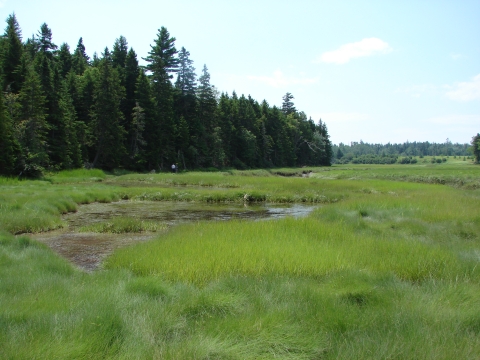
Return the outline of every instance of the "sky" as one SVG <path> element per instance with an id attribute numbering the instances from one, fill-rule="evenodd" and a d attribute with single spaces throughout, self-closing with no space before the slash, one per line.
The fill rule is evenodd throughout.
<path id="1" fill-rule="evenodd" d="M 265 100 L 271 105 L 281 106 L 283 96 L 288 92 L 293 95 L 295 107 L 317 122 L 321 119 L 326 124 L 333 144 L 361 141 L 372 143 L 398 143 L 418 141 L 468 143 L 480 130 L 480 0 L 388 0 L 383 1 L 353 0 L 324 1 L 320 0 L 244 0 L 240 1 L 216 0 L 95 0 L 71 1 L 61 0 L 0 0 L 0 15 L 5 19 L 14 12 L 21 27 L 24 41 L 38 32 L 44 22 L 52 31 L 54 44 L 68 43 L 73 52 L 81 36 L 88 55 L 101 54 L 107 46 L 111 50 L 116 39 L 123 34 L 142 64 L 163 25 L 176 40 L 177 51 L 183 47 L 188 51 L 199 76 L 205 63 L 211 76 L 211 83 L 221 92 L 250 95 L 259 102 Z"/>

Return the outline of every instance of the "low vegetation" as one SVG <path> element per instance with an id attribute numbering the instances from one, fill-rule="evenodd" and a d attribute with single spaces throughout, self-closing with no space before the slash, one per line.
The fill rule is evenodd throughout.
<path id="1" fill-rule="evenodd" d="M 172 174 L 137 174 L 88 176 L 81 171 L 55 174 L 42 181 L 0 180 L 0 341 L 0 358 L 46 358 L 279 359 L 360 359 L 383 358 L 412 359 L 477 359 L 480 352 L 480 256 L 479 167 L 468 163 L 448 161 L 440 164 L 390 165 L 347 165 L 324 168 Z M 173 227 L 157 234 L 153 240 L 119 250 L 106 260 L 102 270 L 85 274 L 43 245 L 17 233 L 46 230 L 64 225 L 60 213 L 75 210 L 81 203 L 127 199 L 191 201 L 271 201 L 314 202 L 321 197 L 320 207 L 308 217 L 263 221 L 200 222 Z M 87 231 L 153 231 L 142 219 L 121 218 L 112 222 L 106 221 Z"/>
<path id="2" fill-rule="evenodd" d="M 80 232 L 87 232 L 110 233 L 115 233 L 117 234 L 124 233 L 155 232 L 161 229 L 166 229 L 166 226 L 150 221 L 145 221 L 137 219 L 131 218 L 118 217 L 110 220 L 81 227 L 79 229 Z"/>

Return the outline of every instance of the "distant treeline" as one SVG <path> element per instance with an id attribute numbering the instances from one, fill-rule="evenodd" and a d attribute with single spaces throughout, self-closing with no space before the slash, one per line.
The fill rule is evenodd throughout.
<path id="1" fill-rule="evenodd" d="M 59 48 L 52 40 L 52 32 L 46 23 L 42 24 L 37 34 L 23 42 L 20 28 L 14 13 L 8 17 L 4 35 L 0 37 L 0 85 L 4 93 L 0 98 L 0 175 L 12 175 L 39 176 L 45 169 L 58 170 L 87 166 L 110 170 L 118 167 L 137 171 L 166 170 L 175 162 L 181 168 L 235 167 L 240 168 L 311 165 L 330 165 L 333 152 L 326 125 L 321 121 L 316 123 L 304 113 L 295 109 L 292 95 L 288 92 L 283 98 L 282 108 L 271 106 L 265 101 L 259 102 L 249 96 L 223 93 L 219 94 L 211 83 L 208 68 L 204 66 L 198 79 L 189 52 L 184 48 L 177 50 L 174 37 L 162 26 L 145 59 L 146 66 L 139 66 L 137 55 L 122 35 L 116 40 L 111 51 L 106 47 L 100 56 L 88 57 L 81 37 L 73 53 L 65 42 Z"/>
<path id="2" fill-rule="evenodd" d="M 416 142 L 408 142 L 401 144 L 369 144 L 362 141 L 358 142 L 353 142 L 348 145 L 342 143 L 332 146 L 334 157 L 333 162 L 342 164 L 349 163 L 380 164 L 392 164 L 397 162 L 406 163 L 413 163 L 417 161 L 414 157 L 434 156 L 435 157 L 458 156 L 472 156 L 471 145 L 467 144 L 452 143 L 448 140 L 444 143 Z"/>

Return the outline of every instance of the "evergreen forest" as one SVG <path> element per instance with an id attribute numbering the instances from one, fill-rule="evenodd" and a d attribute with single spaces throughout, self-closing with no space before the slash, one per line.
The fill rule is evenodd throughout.
<path id="1" fill-rule="evenodd" d="M 332 162 L 339 164 L 345 164 L 349 163 L 358 164 L 374 164 L 415 163 L 419 160 L 415 157 L 423 158 L 427 156 L 431 157 L 430 162 L 444 162 L 449 156 L 466 158 L 475 155 L 475 151 L 471 152 L 475 147 L 476 140 L 472 139 L 471 147 L 469 144 L 452 143 L 448 138 L 445 143 L 423 142 L 408 142 L 403 143 L 372 144 L 366 143 L 362 141 L 358 142 L 351 142 L 349 145 L 342 143 L 332 146 L 333 156 Z"/>
<path id="2" fill-rule="evenodd" d="M 149 52 L 143 59 L 146 65 L 139 65 L 139 59 L 133 48 L 129 47 L 125 37 L 120 36 L 110 49 L 106 46 L 101 56 L 88 57 L 82 37 L 72 50 L 68 44 L 56 45 L 52 40 L 52 31 L 45 22 L 36 34 L 24 41 L 15 13 L 7 17 L 5 31 L 0 40 L 0 78 L 3 94 L 0 98 L 0 175 L 37 177 L 48 171 L 86 167 L 106 170 L 123 169 L 142 172 L 168 170 L 173 162 L 181 169 L 230 168 L 242 169 L 263 167 L 330 165 L 333 153 L 326 124 L 320 120 L 317 124 L 303 112 L 295 109 L 292 94 L 286 92 L 281 108 L 269 105 L 265 100 L 260 102 L 248 96 L 219 92 L 210 82 L 210 74 L 205 64 L 197 77 L 190 54 L 184 47 L 177 49 L 175 37 L 171 36 L 164 26 L 159 29 Z"/>

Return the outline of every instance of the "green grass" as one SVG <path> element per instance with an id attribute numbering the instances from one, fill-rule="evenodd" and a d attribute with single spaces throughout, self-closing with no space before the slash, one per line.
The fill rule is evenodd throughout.
<path id="1" fill-rule="evenodd" d="M 303 178 L 299 169 L 262 170 L 201 173 L 107 175 L 100 184 L 94 177 L 83 177 L 80 172 L 65 176 L 67 180 L 29 181 L 0 178 L 0 265 L 0 358 L 11 359 L 97 359 L 474 359 L 480 354 L 480 193 L 475 184 L 480 174 L 480 167 L 463 162 L 456 163 L 448 162 L 436 165 L 348 166 L 325 168 L 313 168 L 309 178 Z M 123 198 L 207 202 L 245 202 L 245 194 L 252 196 L 248 201 L 315 202 L 321 197 L 320 207 L 307 218 L 258 221 L 201 222 L 169 228 L 150 241 L 116 251 L 105 263 L 102 270 L 92 273 L 81 272 L 43 245 L 15 232 L 40 231 L 62 226 L 61 213 L 75 210 L 81 203 L 114 201 Z M 146 231 L 149 225 L 141 219 L 122 218 L 99 224 L 93 231 Z M 444 183 L 427 179 L 448 179 Z"/>
<path id="2" fill-rule="evenodd" d="M 77 230 L 80 232 L 113 233 L 119 234 L 124 233 L 155 232 L 159 230 L 163 230 L 166 229 L 166 225 L 164 225 L 154 222 L 150 221 L 146 221 L 133 218 L 117 217 L 107 221 L 93 224 L 81 227 Z"/>

